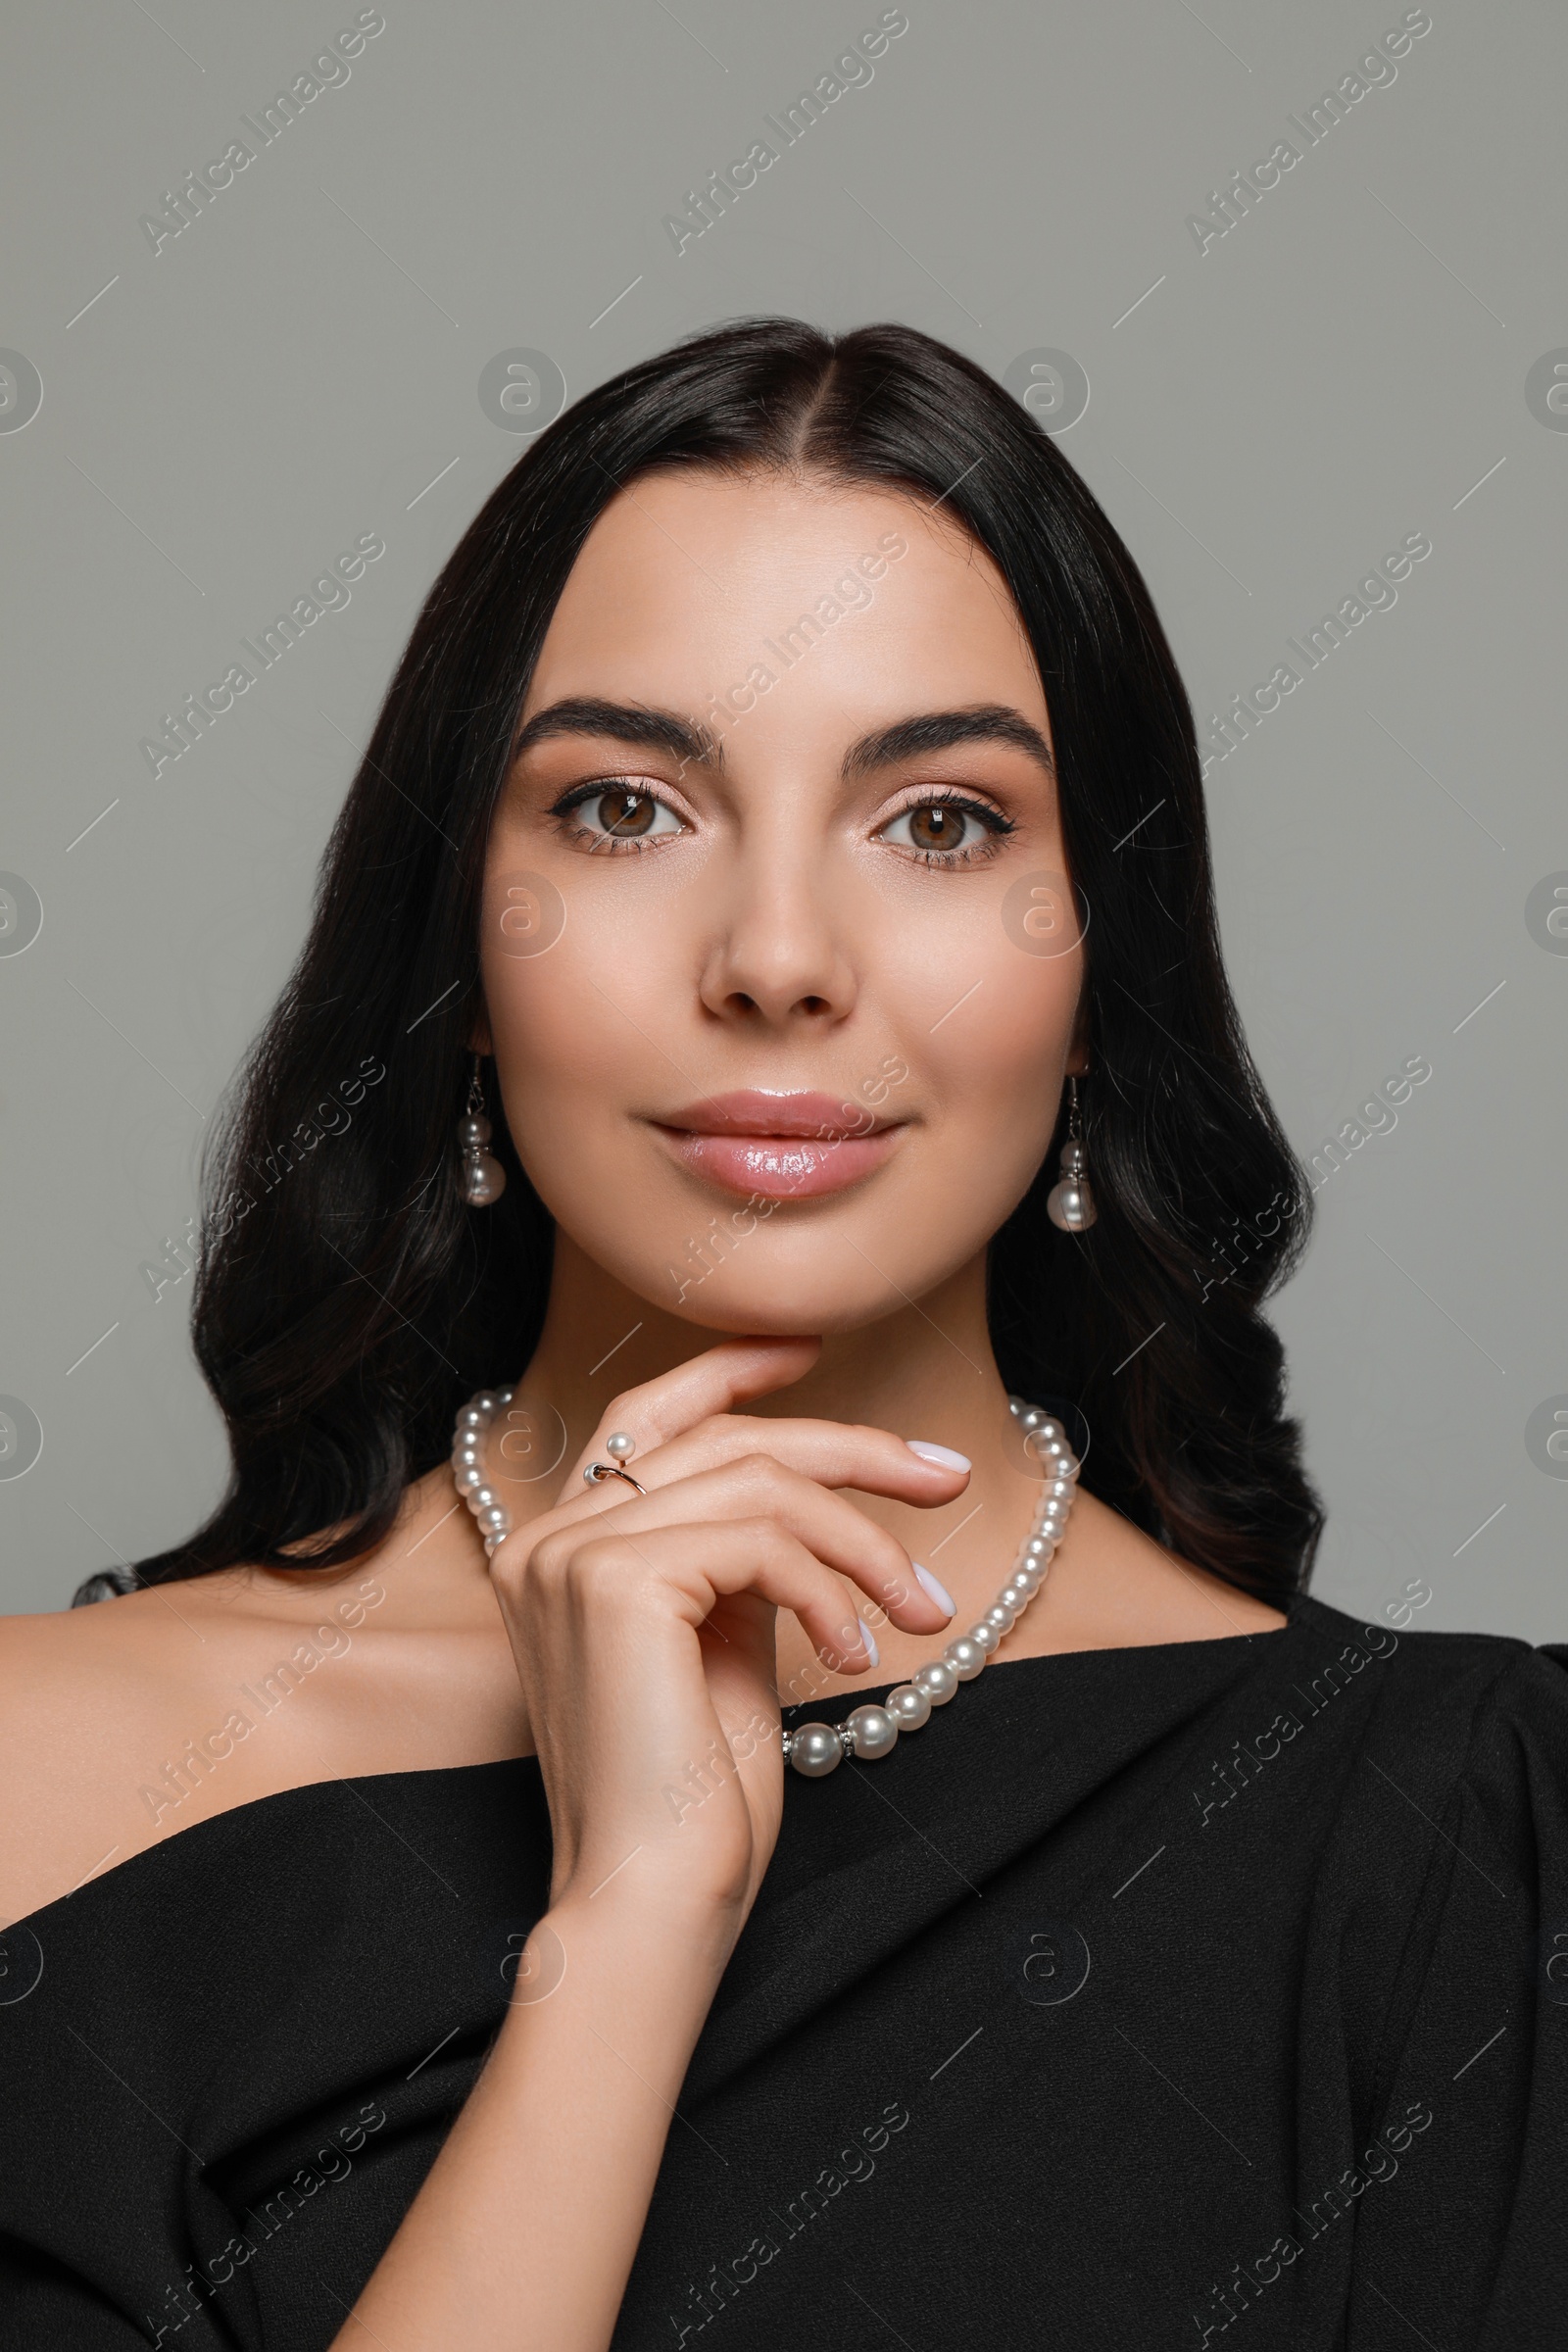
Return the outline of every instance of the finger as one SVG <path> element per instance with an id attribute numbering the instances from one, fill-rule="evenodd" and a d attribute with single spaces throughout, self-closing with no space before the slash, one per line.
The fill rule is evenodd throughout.
<path id="1" fill-rule="evenodd" d="M 811 1546 L 772 1517 L 664 1525 L 639 1534 L 617 1529 L 580 1541 L 565 1561 L 545 1570 L 545 1582 L 564 1582 L 590 1599 L 598 1587 L 605 1607 L 624 1618 L 630 1582 L 649 1573 L 693 1628 L 702 1627 L 721 1600 L 747 1594 L 797 1615 L 824 1665 L 834 1672 L 863 1672 L 877 1662 L 874 1639 L 847 1602 L 842 1583 Z"/>
<path id="2" fill-rule="evenodd" d="M 923 1585 L 904 1544 L 847 1499 L 772 1455 L 753 1452 L 695 1473 L 671 1489 L 653 1490 L 641 1498 L 619 1485 L 602 1491 L 625 1496 L 600 1513 L 608 1531 L 640 1544 L 646 1534 L 666 1529 L 673 1513 L 685 1522 L 731 1524 L 766 1518 L 782 1527 L 820 1560 L 858 1587 L 905 1630 L 928 1634 L 948 1625 L 952 1614 Z M 538 1547 L 557 1559 L 569 1558 L 582 1544 L 575 1518 L 560 1523 Z"/>
<path id="3" fill-rule="evenodd" d="M 631 1435 L 640 1455 L 701 1421 L 799 1380 L 814 1363 L 822 1346 L 819 1338 L 758 1337 L 724 1342 L 651 1381 L 618 1394 L 606 1408 L 592 1439 L 564 1482 L 563 1496 L 582 1481 L 582 1471 L 593 1459 L 607 1459 L 604 1441 L 614 1431 Z"/>
<path id="4" fill-rule="evenodd" d="M 927 1507 L 943 1505 L 960 1494 L 971 1472 L 967 1458 L 945 1446 L 916 1452 L 927 1441 L 909 1442 L 881 1427 L 808 1418 L 778 1419 L 721 1413 L 703 1420 L 651 1451 L 628 1457 L 636 1480 L 651 1491 L 723 1463 L 764 1452 L 826 1488 L 852 1488 Z M 605 1497 L 630 1495 L 623 1482 L 606 1482 L 600 1488 Z"/>

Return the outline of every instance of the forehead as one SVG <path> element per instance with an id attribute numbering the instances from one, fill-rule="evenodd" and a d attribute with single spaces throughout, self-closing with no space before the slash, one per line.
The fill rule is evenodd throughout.
<path id="1" fill-rule="evenodd" d="M 923 498 L 897 490 L 688 469 L 637 478 L 614 496 L 596 522 L 565 583 L 531 682 L 524 714 L 565 696 L 590 694 L 700 710 L 767 673 L 770 684 L 755 697 L 755 728 L 859 725 L 869 711 L 887 717 L 910 709 L 1006 702 L 1046 725 L 1043 689 L 1019 616 L 995 563 L 961 527 Z"/>

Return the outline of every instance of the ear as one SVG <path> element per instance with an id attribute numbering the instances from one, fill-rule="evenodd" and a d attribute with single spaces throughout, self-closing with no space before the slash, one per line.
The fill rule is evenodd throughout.
<path id="1" fill-rule="evenodd" d="M 484 1056 L 493 1055 L 494 1048 L 486 1007 L 481 997 L 476 1005 L 470 1022 L 466 1051 Z"/>

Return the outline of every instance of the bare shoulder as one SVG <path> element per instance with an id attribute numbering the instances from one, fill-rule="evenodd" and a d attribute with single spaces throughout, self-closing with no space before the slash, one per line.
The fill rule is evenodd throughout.
<path id="1" fill-rule="evenodd" d="M 0 1919 L 21 1919 L 190 1822 L 311 1775 L 276 1738 L 251 1755 L 239 1712 L 257 1729 L 270 1690 L 279 1699 L 304 1680 L 298 1639 L 259 1647 L 259 1628 L 200 1583 L 129 1593 L 83 1607 L 0 1620 L 0 1782 L 8 1800 L 0 1814 Z M 293 1710 L 322 1730 L 323 1706 Z"/>
<path id="2" fill-rule="evenodd" d="M 75 1609 L 0 1620 L 0 1925 L 13 1923 L 193 1824 L 270 1794 L 329 1779 L 485 1761 L 528 1751 L 526 1725 L 503 1629 L 475 1611 L 461 1573 L 442 1573 L 439 1554 L 406 1579 L 376 1557 L 341 1575 L 280 1579 L 242 1570 L 143 1590 Z"/>
<path id="3" fill-rule="evenodd" d="M 174 1722 L 187 1722 L 193 1712 L 176 1646 L 164 1632 L 166 1613 L 149 1607 L 154 1595 L 141 1593 L 79 1608 L 0 1619 L 0 1784 L 7 1801 L 0 1811 L 0 1918 L 9 1922 L 70 1890 L 92 1873 L 101 1853 L 125 1846 L 124 1797 L 134 1802 L 138 1775 Z M 88 1852 L 96 1831 L 112 1822 L 116 1830 Z"/>
<path id="4" fill-rule="evenodd" d="M 92 1745 L 113 1718 L 111 1736 L 122 1736 L 138 1707 L 155 1716 L 159 1710 L 159 1690 L 172 1667 L 172 1645 L 164 1636 L 164 1617 L 152 1614 L 153 1593 L 143 1592 L 80 1608 L 0 1618 L 0 1753 L 11 1776 L 29 1752 L 54 1749 L 57 1740 Z M 17 1781 L 7 1778 L 7 1798 L 15 1798 Z"/>

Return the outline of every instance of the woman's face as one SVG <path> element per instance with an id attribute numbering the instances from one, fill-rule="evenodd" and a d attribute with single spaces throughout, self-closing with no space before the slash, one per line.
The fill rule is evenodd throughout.
<path id="1" fill-rule="evenodd" d="M 1062 847 L 1044 690 L 1019 620 L 994 563 L 940 511 L 899 492 L 685 471 L 636 479 L 606 508 L 570 573 L 543 646 L 488 848 L 481 947 L 488 1035 L 514 1147 L 550 1213 L 589 1257 L 642 1299 L 711 1329 L 788 1334 L 853 1330 L 922 1296 L 974 1259 L 1029 1185 L 1047 1150 L 1072 1050 L 1083 961 Z"/>

